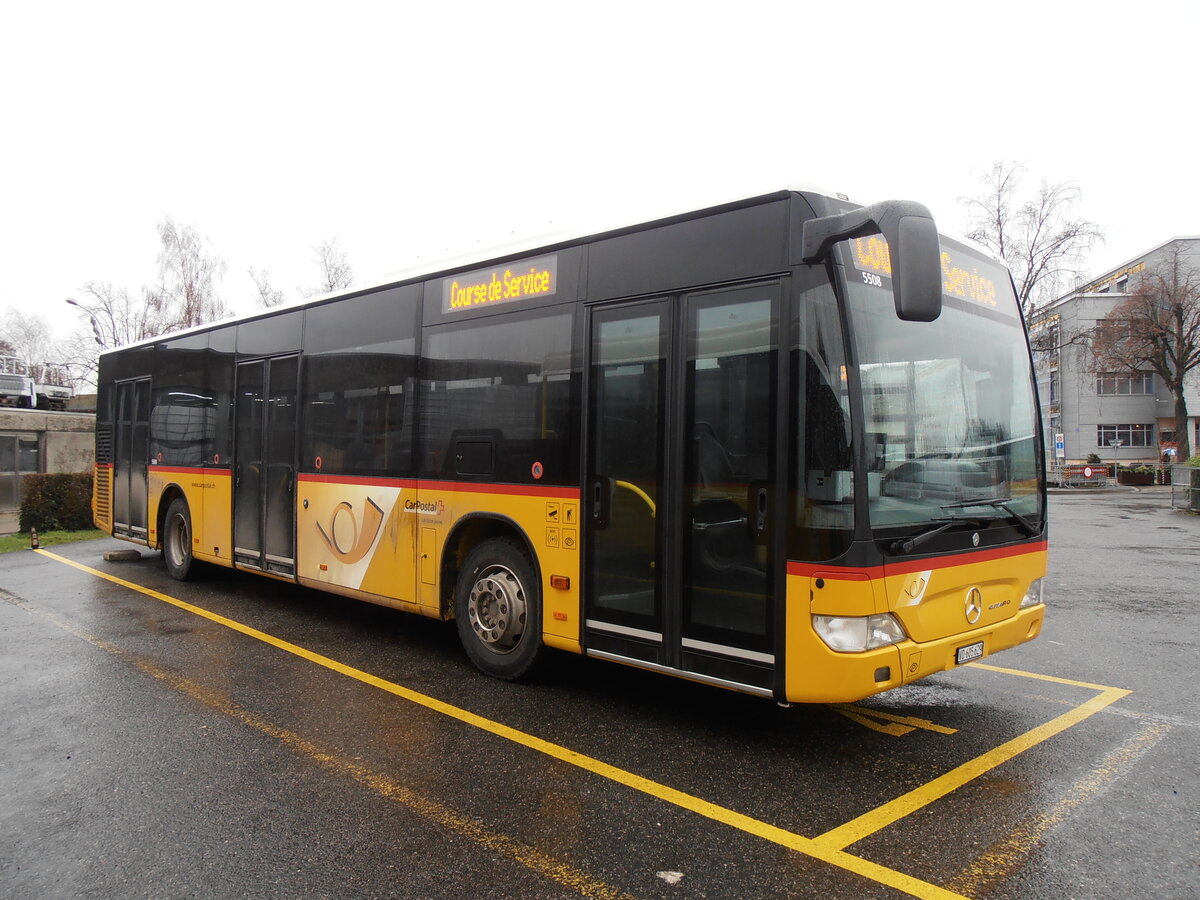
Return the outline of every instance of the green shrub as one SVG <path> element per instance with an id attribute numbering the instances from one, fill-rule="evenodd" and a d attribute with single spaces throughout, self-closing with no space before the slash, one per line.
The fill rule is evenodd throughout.
<path id="1" fill-rule="evenodd" d="M 1086 458 L 1086 462 L 1090 464 L 1098 464 L 1102 462 L 1102 461 L 1099 455 L 1095 453 L 1089 453 Z"/>
<path id="2" fill-rule="evenodd" d="M 29 474 L 22 479 L 22 497 L 19 516 L 19 527 L 22 532 L 27 532 L 32 528 L 42 531 L 58 530 L 69 531 L 85 530 L 94 528 L 91 507 L 93 477 L 91 473 L 60 473 L 56 474 Z"/>
<path id="3" fill-rule="evenodd" d="M 1187 459 L 1183 464 L 1189 466 L 1196 467 L 1200 467 L 1200 453 Z"/>

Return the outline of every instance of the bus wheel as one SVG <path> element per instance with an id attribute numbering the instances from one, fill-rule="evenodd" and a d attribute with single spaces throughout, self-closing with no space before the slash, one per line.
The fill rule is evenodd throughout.
<path id="1" fill-rule="evenodd" d="M 184 498 L 176 498 L 169 506 L 164 523 L 163 546 L 163 555 L 169 574 L 177 580 L 183 581 L 188 580 L 193 576 L 196 566 L 192 551 L 192 530 L 188 505 Z"/>
<path id="2" fill-rule="evenodd" d="M 469 553 L 457 581 L 455 592 L 456 623 L 460 639 L 471 661 L 486 674 L 506 680 L 515 680 L 527 674 L 533 665 L 541 646 L 541 610 L 540 591 L 533 568 L 525 553 L 512 541 L 498 538 L 485 541 Z"/>

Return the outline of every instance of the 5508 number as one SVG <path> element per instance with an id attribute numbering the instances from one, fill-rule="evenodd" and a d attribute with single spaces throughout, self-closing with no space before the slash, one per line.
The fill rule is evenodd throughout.
<path id="1" fill-rule="evenodd" d="M 861 272 L 862 277 L 864 282 L 870 286 L 879 287 L 883 286 L 882 278 L 878 274 L 867 272 Z"/>

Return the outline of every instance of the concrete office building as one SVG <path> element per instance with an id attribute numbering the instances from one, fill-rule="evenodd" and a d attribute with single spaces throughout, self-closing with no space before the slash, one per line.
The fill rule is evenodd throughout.
<path id="1" fill-rule="evenodd" d="M 1161 378 L 1149 370 L 1137 374 L 1096 372 L 1085 345 L 1071 342 L 1092 329 L 1136 291 L 1141 279 L 1165 265 L 1178 250 L 1181 264 L 1200 271 L 1200 237 L 1175 237 L 1082 285 L 1037 311 L 1030 328 L 1045 432 L 1047 462 L 1050 467 L 1083 463 L 1093 453 L 1106 462 L 1126 465 L 1155 464 L 1173 459 L 1176 445 L 1173 397 Z M 1200 447 L 1200 370 L 1184 391 L 1189 413 L 1188 425 L 1192 454 Z"/>

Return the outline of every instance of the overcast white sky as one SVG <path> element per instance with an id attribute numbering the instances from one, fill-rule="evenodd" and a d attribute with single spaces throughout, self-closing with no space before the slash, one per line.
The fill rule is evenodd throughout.
<path id="1" fill-rule="evenodd" d="M 8 3 L 0 14 L 0 306 L 39 311 L 61 336 L 77 324 L 64 300 L 93 279 L 137 290 L 156 279 L 156 222 L 166 216 L 197 229 L 228 264 L 220 292 L 238 311 L 253 307 L 252 265 L 292 298 L 318 280 L 312 247 L 336 236 L 363 282 L 433 259 L 549 230 L 629 221 L 802 182 L 822 185 L 866 202 L 895 197 L 925 202 L 945 230 L 964 230 L 960 197 L 977 192 L 979 174 L 1000 158 L 1023 161 L 1031 181 L 1074 182 L 1084 191 L 1081 211 L 1108 233 L 1089 270 L 1100 272 L 1176 234 L 1200 234 L 1196 57 L 1200 3 L 833 3 L 627 3 L 162 3 Z"/>

